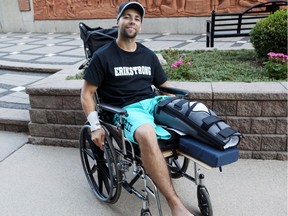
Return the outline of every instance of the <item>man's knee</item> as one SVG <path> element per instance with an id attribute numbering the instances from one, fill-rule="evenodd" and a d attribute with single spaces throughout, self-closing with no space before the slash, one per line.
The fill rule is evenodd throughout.
<path id="1" fill-rule="evenodd" d="M 136 140 L 139 144 L 140 149 L 141 153 L 141 157 L 144 155 L 153 155 L 155 156 L 161 153 L 158 143 L 158 142 L 155 130 L 153 126 L 149 124 L 146 124 L 141 126 L 135 131 L 135 135 L 134 135 Z"/>
<path id="2" fill-rule="evenodd" d="M 158 142 L 156 134 L 155 129 L 152 125 L 148 124 L 143 124 L 145 125 L 140 126 L 135 132 L 134 136 L 135 140 L 139 143 L 140 147 L 140 149 L 146 148 L 146 147 L 150 150 L 151 150 L 158 147 Z"/>
<path id="3" fill-rule="evenodd" d="M 155 130 L 153 126 L 149 124 L 146 124 L 142 125 L 138 128 L 136 130 L 134 135 L 137 142 L 147 142 L 152 139 L 154 139 L 156 138 L 156 134 Z"/>

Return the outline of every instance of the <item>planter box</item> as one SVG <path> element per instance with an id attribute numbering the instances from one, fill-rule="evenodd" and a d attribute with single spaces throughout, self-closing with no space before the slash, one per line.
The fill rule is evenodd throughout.
<path id="1" fill-rule="evenodd" d="M 239 146 L 241 158 L 270 159 L 287 160 L 287 83 L 241 83 L 223 82 L 211 83 L 177 82 L 170 82 L 173 87 L 186 89 L 190 91 L 189 100 L 202 101 L 219 115 L 227 121 L 227 123 L 236 128 L 245 136 Z M 79 71 L 73 71 L 69 68 L 61 71 L 28 87 L 26 91 L 29 95 L 31 107 L 29 128 L 30 134 L 29 142 L 33 144 L 78 147 L 78 138 L 80 129 L 87 119 L 82 111 L 80 99 L 80 94 L 83 81 L 77 80 L 66 80 L 67 75 L 75 74 Z"/>

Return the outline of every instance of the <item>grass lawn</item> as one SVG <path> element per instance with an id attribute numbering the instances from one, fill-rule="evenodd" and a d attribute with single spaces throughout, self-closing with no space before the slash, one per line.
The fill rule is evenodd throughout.
<path id="1" fill-rule="evenodd" d="M 222 81 L 239 82 L 264 82 L 287 81 L 288 79 L 277 80 L 269 78 L 265 71 L 262 61 L 257 58 L 254 50 L 246 50 L 215 50 L 207 51 L 203 50 L 195 51 L 171 50 L 165 50 L 159 51 L 167 62 L 163 67 L 168 74 L 170 80 L 179 81 L 208 82 L 218 82 Z M 67 77 L 67 79 L 82 79 L 82 72 L 73 77 Z M 179 65 L 175 64 L 180 58 L 183 62 Z M 174 68 L 170 66 L 174 64 Z"/>
<path id="2" fill-rule="evenodd" d="M 168 73 L 170 80 L 187 81 L 215 82 L 220 81 L 246 82 L 287 81 L 287 77 L 285 80 L 277 80 L 269 78 L 266 74 L 262 62 L 256 58 L 256 54 L 254 50 L 229 50 L 193 51 L 171 50 L 164 50 L 160 52 L 168 64 L 164 66 L 165 71 Z M 170 66 L 181 58 L 184 60 L 181 65 L 177 67 L 177 62 L 174 68 Z"/>

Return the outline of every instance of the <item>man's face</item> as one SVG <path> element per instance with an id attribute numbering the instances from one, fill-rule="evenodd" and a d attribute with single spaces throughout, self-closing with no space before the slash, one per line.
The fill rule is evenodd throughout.
<path id="1" fill-rule="evenodd" d="M 118 25 L 120 33 L 122 37 L 131 39 L 136 37 L 138 33 L 139 32 L 140 32 L 142 24 L 141 21 L 141 16 L 138 11 L 137 11 L 133 9 L 126 9 L 123 14 L 120 18 L 118 22 Z"/>

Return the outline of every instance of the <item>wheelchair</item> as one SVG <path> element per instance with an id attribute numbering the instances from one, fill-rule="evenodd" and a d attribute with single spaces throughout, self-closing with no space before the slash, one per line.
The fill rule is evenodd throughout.
<path id="1" fill-rule="evenodd" d="M 150 200 L 151 196 L 155 201 L 157 210 L 159 216 L 163 216 L 158 189 L 141 164 L 140 151 L 138 144 L 133 143 L 126 139 L 123 132 L 124 126 L 123 117 L 127 114 L 126 110 L 100 102 L 96 92 L 95 99 L 100 123 L 106 132 L 104 146 L 102 150 L 92 142 L 89 121 L 82 126 L 80 133 L 80 155 L 84 173 L 93 192 L 98 199 L 106 203 L 113 204 L 119 200 L 122 189 L 128 191 L 128 193 L 133 194 L 142 201 L 142 208 L 140 212 L 140 216 L 147 216 L 152 215 L 149 209 Z M 209 169 L 213 167 L 219 167 L 237 161 L 239 153 L 237 149 L 223 152 L 213 149 L 197 140 L 192 137 L 186 136 L 182 137 L 171 128 L 166 128 L 172 135 L 169 140 L 158 140 L 160 148 L 166 161 L 168 169 L 172 178 L 179 178 L 183 177 L 193 182 L 197 187 L 197 198 L 200 211 L 204 216 L 213 216 L 213 211 L 209 193 L 204 184 L 204 175 L 201 171 L 200 166 Z M 104 43 L 114 38 L 117 30 L 113 28 L 104 30 L 104 34 L 102 28 L 91 28 L 80 22 L 80 35 L 83 40 L 86 57 L 88 61 L 91 57 L 94 49 L 90 44 L 98 44 L 98 39 Z M 188 95 L 188 91 L 180 89 L 167 87 L 160 87 L 157 91 L 173 94 L 183 98 Z M 184 145 L 192 145 L 196 148 L 202 148 L 198 151 L 205 152 L 204 157 L 193 155 L 182 149 Z M 119 115 L 119 125 L 113 125 L 111 119 L 111 115 Z M 188 165 L 194 163 L 194 171 L 191 175 L 187 173 Z M 140 189 L 134 185 L 140 180 L 144 183 Z M 208 157 L 213 157 L 212 162 Z M 85 63 L 79 67 L 85 67 Z M 106 36 L 107 33 L 111 35 Z M 205 156 L 206 152 L 208 156 Z"/>

